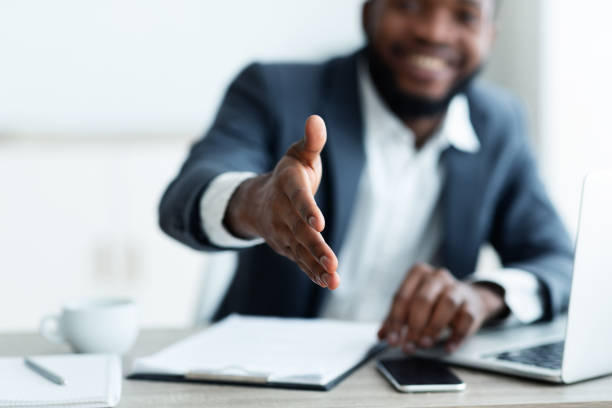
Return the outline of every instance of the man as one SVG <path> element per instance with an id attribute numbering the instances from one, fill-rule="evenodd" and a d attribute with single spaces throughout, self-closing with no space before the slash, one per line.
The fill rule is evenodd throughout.
<path id="1" fill-rule="evenodd" d="M 252 64 L 232 82 L 208 135 L 194 145 L 180 173 L 167 189 L 160 206 L 160 223 L 165 232 L 193 248 L 208 251 L 240 249 L 238 270 L 214 318 L 233 313 L 307 317 L 318 316 L 381 321 L 380 337 L 410 353 L 417 347 L 430 347 L 444 328 L 451 331 L 445 346 L 450 352 L 488 320 L 514 318 L 525 323 L 551 318 L 567 306 L 573 248 L 541 184 L 526 139 L 522 111 L 512 97 L 473 81 L 489 54 L 495 34 L 495 0 L 369 0 L 363 5 L 363 27 L 368 41 L 365 50 L 321 64 Z M 489 241 L 501 257 L 505 269 L 473 276 L 480 247 Z"/>

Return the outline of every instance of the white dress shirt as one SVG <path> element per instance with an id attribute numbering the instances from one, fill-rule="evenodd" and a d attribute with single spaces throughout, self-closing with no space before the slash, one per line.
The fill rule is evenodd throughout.
<path id="1" fill-rule="evenodd" d="M 463 95 L 457 95 L 451 102 L 442 125 L 420 150 L 415 148 L 414 133 L 389 110 L 377 94 L 366 66 L 362 60 L 358 74 L 364 124 L 364 142 L 366 161 L 361 177 L 355 204 L 344 243 L 338 254 L 341 285 L 327 296 L 322 312 L 323 317 L 381 322 L 388 312 L 393 296 L 411 266 L 417 262 L 426 262 L 440 267 L 439 254 L 443 232 L 440 193 L 445 180 L 443 165 L 440 161 L 440 152 L 451 146 L 468 153 L 476 153 L 481 148 L 470 121 L 468 99 Z M 245 172 L 230 172 L 219 175 L 211 182 L 200 202 L 202 226 L 212 243 L 222 247 L 247 247 L 262 243 L 263 239 L 243 240 L 232 235 L 223 225 L 224 214 L 231 195 L 242 182 L 256 174 Z M 500 285 L 505 291 L 504 299 L 511 312 L 510 320 L 528 323 L 540 318 L 543 312 L 539 283 L 533 275 L 525 271 L 508 268 L 494 271 L 480 271 L 469 278 L 470 281 L 488 281 Z"/>

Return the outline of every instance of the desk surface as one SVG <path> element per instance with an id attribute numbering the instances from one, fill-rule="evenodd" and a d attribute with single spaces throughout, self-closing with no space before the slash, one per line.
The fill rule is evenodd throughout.
<path id="1" fill-rule="evenodd" d="M 564 407 L 585 407 L 612 406 L 612 376 L 567 386 L 540 383 L 515 378 L 458 368 L 453 370 L 468 384 L 466 391 L 458 393 L 403 394 L 396 392 L 376 370 L 374 364 L 370 362 L 329 392 L 287 390 L 267 388 L 228 386 L 201 384 L 155 382 L 136 380 L 124 380 L 122 397 L 119 406 L 123 408 L 136 407 L 154 408 L 159 407 L 303 407 L 423 407 L 478 406 L 499 407 L 506 406 L 541 407 L 545 406 Z M 69 352 L 66 347 L 49 344 L 37 334 L 29 333 L 0 334 L 0 355 L 26 355 Z M 140 336 L 131 356 L 147 355 L 189 334 L 189 330 L 145 330 Z M 124 361 L 124 371 L 129 367 L 130 357 Z"/>

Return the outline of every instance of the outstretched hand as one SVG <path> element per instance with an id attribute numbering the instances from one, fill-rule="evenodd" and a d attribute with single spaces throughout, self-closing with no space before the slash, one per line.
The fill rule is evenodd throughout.
<path id="1" fill-rule="evenodd" d="M 247 180 L 240 185 L 230 200 L 225 219 L 226 226 L 236 235 L 247 238 L 262 237 L 273 250 L 295 262 L 315 284 L 332 289 L 337 288 L 340 282 L 339 276 L 336 272 L 338 265 L 337 257 L 322 237 L 321 233 L 325 226 L 325 219 L 314 198 L 321 181 L 322 167 L 320 154 L 326 142 L 327 135 L 324 120 L 315 114 L 306 120 L 304 138 L 292 145 L 277 164 L 272 172 Z"/>

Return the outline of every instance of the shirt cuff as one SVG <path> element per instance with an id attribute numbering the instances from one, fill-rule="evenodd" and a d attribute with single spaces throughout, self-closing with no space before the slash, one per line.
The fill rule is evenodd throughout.
<path id="1" fill-rule="evenodd" d="M 258 238 L 246 240 L 238 238 L 230 233 L 225 227 L 223 223 L 226 210 L 232 195 L 241 183 L 248 179 L 256 176 L 256 174 L 251 172 L 226 172 L 216 177 L 212 180 L 202 196 L 200 203 L 201 227 L 211 243 L 220 247 L 243 248 L 254 246 L 264 242 L 263 238 Z"/>
<path id="2" fill-rule="evenodd" d="M 506 322 L 516 320 L 521 323 L 526 324 L 531 323 L 539 319 L 543 316 L 544 312 L 543 300 L 541 294 L 541 284 L 537 278 L 532 274 L 524 270 L 505 268 L 495 271 L 480 271 L 469 277 L 467 281 L 473 283 L 492 283 L 501 287 L 504 291 L 504 300 L 510 311 L 510 315 L 506 318 Z"/>

